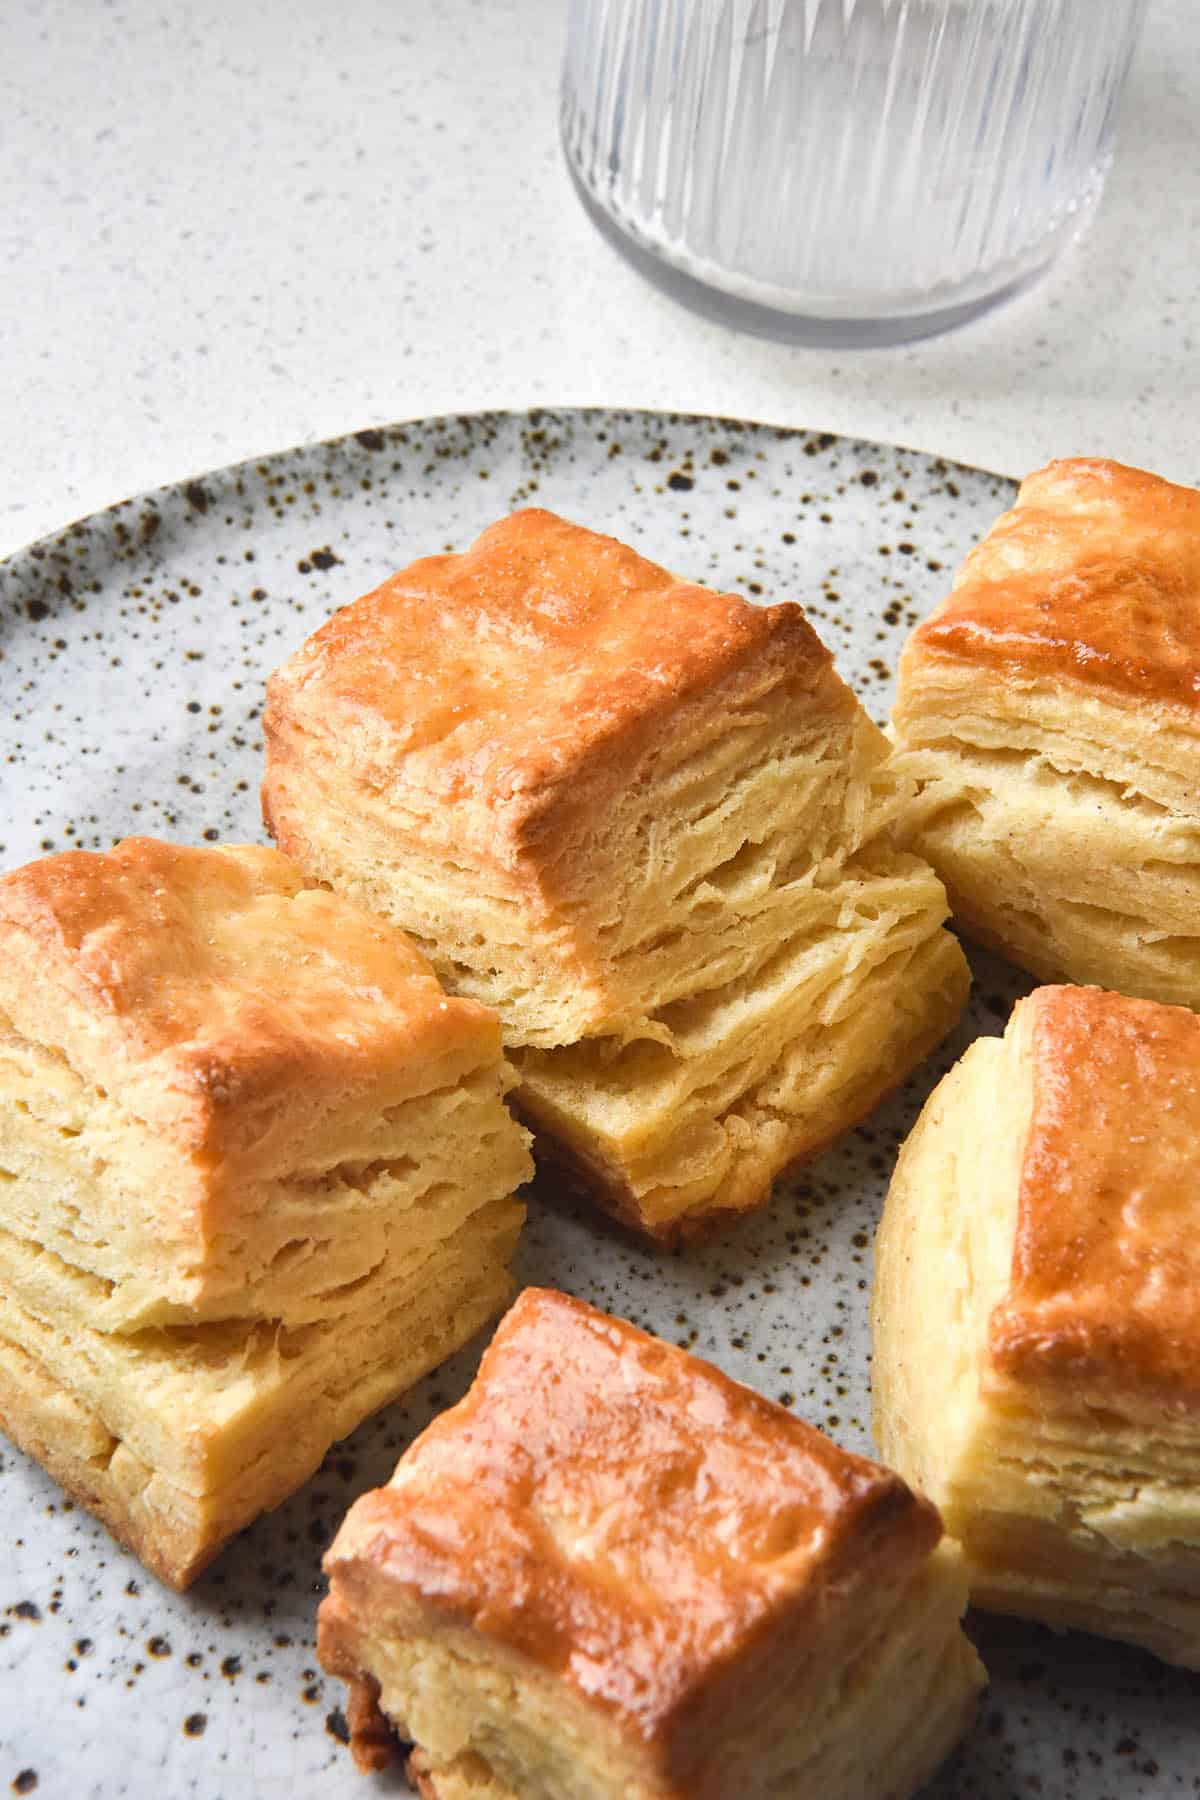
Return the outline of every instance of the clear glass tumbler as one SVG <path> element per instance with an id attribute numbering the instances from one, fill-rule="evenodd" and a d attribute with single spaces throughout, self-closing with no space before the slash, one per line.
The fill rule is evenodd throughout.
<path id="1" fill-rule="evenodd" d="M 1109 170 L 1119 100 L 1147 0 L 571 0 L 562 94 L 562 132 L 568 167 L 594 221 L 643 271 L 695 308 L 762 334 L 818 344 L 872 344 L 923 336 L 967 319 L 1034 280 L 1089 218 Z"/>

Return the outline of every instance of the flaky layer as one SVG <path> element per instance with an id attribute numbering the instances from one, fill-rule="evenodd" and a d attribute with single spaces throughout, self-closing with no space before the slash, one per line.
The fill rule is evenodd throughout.
<path id="1" fill-rule="evenodd" d="M 1200 816 L 1193 777 L 1200 742 L 1191 716 L 1024 679 L 1004 678 L 960 664 L 917 661 L 910 669 L 897 706 L 898 767 L 919 789 L 911 819 L 913 847 L 930 860 L 946 883 L 955 917 L 970 933 L 1044 979 L 1091 982 L 1173 1003 L 1200 1005 L 1200 942 L 1193 897 L 1200 872 Z"/>
<path id="2" fill-rule="evenodd" d="M 991 1401 L 983 1406 L 942 1501 L 947 1529 L 961 1535 L 974 1603 L 992 1610 L 1038 1619 L 1060 1628 L 1076 1628 L 1144 1646 L 1168 1662 L 1200 1669 L 1200 1495 L 1195 1478 L 1200 1436 L 1194 1425 L 1133 1423 L 1098 1416 L 1095 1421 L 1054 1419 L 1032 1409 L 1001 1409 Z"/>
<path id="3" fill-rule="evenodd" d="M 0 1421 L 8 1435 L 89 1508 L 156 1573 L 175 1586 L 186 1586 L 232 1534 L 289 1495 L 318 1465 L 329 1446 L 459 1348 L 503 1303 L 512 1288 L 507 1268 L 523 1213 L 515 1204 L 500 1202 L 401 1274 L 390 1270 L 333 1299 L 326 1323 L 292 1331 L 224 1325 L 116 1337 L 89 1329 L 87 1312 L 100 1284 L 0 1233 Z"/>
<path id="4" fill-rule="evenodd" d="M 225 1321 L 192 1327 L 174 1326 L 121 1335 L 95 1330 L 91 1318 L 105 1285 L 21 1240 L 0 1232 L 0 1288 L 10 1321 L 4 1333 L 36 1355 L 63 1385 L 79 1393 L 148 1465 L 197 1494 L 235 1484 L 292 1420 L 301 1429 L 308 1405 L 321 1409 L 329 1380 L 341 1387 L 344 1369 L 362 1355 L 380 1370 L 385 1392 L 376 1394 L 365 1380 L 350 1401 L 355 1423 L 386 1398 L 389 1378 L 376 1327 L 379 1317 L 391 1317 L 401 1332 L 406 1310 L 426 1289 L 437 1296 L 439 1271 L 461 1261 L 467 1270 L 503 1260 L 510 1252 L 524 1212 L 516 1202 L 502 1201 L 480 1210 L 449 1240 L 383 1266 L 364 1279 L 330 1293 L 321 1321 L 289 1329 L 265 1320 Z"/>
<path id="5" fill-rule="evenodd" d="M 256 1317 L 294 1325 L 322 1317 L 328 1293 L 368 1275 L 387 1259 L 415 1255 L 453 1233 L 476 1207 L 511 1194 L 532 1172 L 528 1154 L 502 1100 L 511 1078 L 504 1064 L 492 1060 L 449 1088 L 421 1094 L 369 1113 L 357 1108 L 334 1122 L 284 1179 L 246 1178 L 224 1199 L 220 1172 L 206 1168 L 133 1116 L 59 1057 L 9 1031 L 0 1035 L 0 1165 L 10 1178 L 0 1183 L 0 1228 L 44 1247 L 108 1284 L 91 1317 L 98 1329 L 128 1331 L 159 1324 Z"/>
<path id="6" fill-rule="evenodd" d="M 518 1052 L 514 1058 L 521 1081 L 517 1102 L 527 1120 L 550 1141 L 543 1150 L 568 1158 L 605 1206 L 642 1231 L 665 1238 L 704 1229 L 707 1217 L 745 1210 L 764 1201 L 773 1180 L 787 1164 L 817 1151 L 860 1118 L 951 1030 L 965 998 L 969 973 L 957 941 L 940 928 L 946 906 L 940 884 L 916 858 L 879 855 L 849 864 L 828 886 L 811 886 L 793 900 L 793 930 L 750 975 L 660 1010 L 631 1041 L 588 1040 L 563 1050 Z"/>

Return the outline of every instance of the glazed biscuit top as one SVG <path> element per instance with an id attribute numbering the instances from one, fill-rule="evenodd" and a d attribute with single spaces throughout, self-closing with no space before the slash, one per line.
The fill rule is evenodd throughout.
<path id="1" fill-rule="evenodd" d="M 1104 459 L 1056 461 L 1023 482 L 1015 505 L 968 556 L 950 596 L 912 635 L 904 660 L 948 657 L 1033 677 L 1070 680 L 1117 695 L 1200 710 L 1200 492 Z"/>
<path id="2" fill-rule="evenodd" d="M 1033 1067 L 1033 1115 L 1023 1159 L 1010 1289 L 990 1317 L 990 1375 L 1071 1398 L 1149 1401 L 1171 1411 L 1200 1411 L 1200 1026 L 1192 1011 L 1085 987 L 1044 987 L 1019 1004 L 1013 1027 Z"/>
<path id="3" fill-rule="evenodd" d="M 832 668 L 828 653 L 794 603 L 765 608 L 679 580 L 617 541 L 544 512 L 530 508 L 493 524 L 465 554 L 432 556 L 416 562 L 323 625 L 270 682 L 266 724 L 269 741 L 284 716 L 330 740 L 349 737 L 372 785 L 397 783 L 444 805 L 467 800 L 492 811 L 527 811 L 591 760 L 657 729 L 682 702 L 741 670 L 761 664 L 778 679 L 781 670 L 814 686 Z"/>
<path id="4" fill-rule="evenodd" d="M 923 1560 L 941 1536 L 937 1513 L 890 1472 L 845 1452 L 783 1410 L 698 1359 L 562 1293 L 527 1288 L 501 1323 L 467 1398 L 434 1422 L 404 1455 L 390 1484 L 355 1504 L 326 1558 L 334 1608 L 386 1614 L 389 1585 L 536 1661 L 647 1744 L 669 1742 L 678 1727 L 703 1736 L 706 1708 L 774 1677 L 770 1660 L 781 1630 L 818 1629 L 824 1606 L 867 1604 L 856 1583 L 898 1580 Z"/>
<path id="5" fill-rule="evenodd" d="M 299 1117 L 381 1081 L 389 1093 L 424 1092 L 457 1063 L 472 1068 L 499 1055 L 498 1025 L 488 1010 L 470 1001 L 446 998 L 425 958 L 398 931 L 330 893 L 309 886 L 293 864 L 273 850 L 250 846 L 190 848 L 134 837 L 103 853 L 70 852 L 45 858 L 0 878 L 0 1005 L 15 1033 L 61 1054 L 79 1073 L 193 1150 L 227 1151 L 282 1109 Z"/>

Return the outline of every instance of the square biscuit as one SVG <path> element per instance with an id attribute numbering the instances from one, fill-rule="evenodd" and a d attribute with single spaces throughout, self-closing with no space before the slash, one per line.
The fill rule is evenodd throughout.
<path id="1" fill-rule="evenodd" d="M 475 1003 L 446 996 L 423 957 L 388 925 L 308 883 L 278 852 L 254 847 L 182 848 L 142 837 L 100 854 L 67 852 L 0 877 L 0 1356 L 0 1415 L 9 1431 L 169 1581 L 188 1581 L 233 1530 L 292 1491 L 335 1440 L 461 1344 L 508 1296 L 507 1262 L 523 1213 L 511 1195 L 531 1170 L 524 1136 L 503 1103 L 510 1082 L 495 1018 Z"/>
<path id="2" fill-rule="evenodd" d="M 654 1237 L 670 1238 L 763 1200 L 779 1171 L 859 1118 L 950 1029 L 966 993 L 966 963 L 942 925 L 945 895 L 929 869 L 890 841 L 910 790 L 892 774 L 886 741 L 858 704 L 797 605 L 762 607 L 682 581 L 614 540 L 533 509 L 492 525 L 465 554 L 424 558 L 331 618 L 269 682 L 263 811 L 279 845 L 313 876 L 414 933 L 448 987 L 495 1006 L 521 1080 L 518 1104 L 557 1158 L 568 1163 L 612 1212 Z M 607 1096 L 617 1086 L 627 1118 L 613 1119 Z"/>
<path id="3" fill-rule="evenodd" d="M 1200 864 L 1200 809 L 1196 777 L 1200 748 L 1200 493 L 1115 462 L 1082 458 L 1054 463 L 1023 482 L 1016 503 L 968 557 L 951 594 L 914 632 L 901 660 L 893 726 L 901 770 L 919 784 L 912 843 L 945 880 L 956 921 L 973 936 L 1043 979 L 1092 983 L 1169 1003 L 1200 1006 L 1200 937 L 1194 903 Z"/>
<path id="4" fill-rule="evenodd" d="M 960 1568 L 933 1509 L 888 1471 L 844 1452 L 782 1409 L 685 1353 L 561 1293 L 528 1289 L 501 1323 L 468 1395 L 409 1446 L 390 1484 L 355 1503 L 325 1559 L 331 1590 L 319 1613 L 319 1654 L 327 1669 L 352 1683 L 352 1746 L 363 1767 L 381 1767 L 391 1751 L 390 1728 L 415 1744 L 409 1769 L 430 1800 L 554 1793 L 566 1800 L 677 1800 L 810 1792 L 832 1800 L 908 1795 L 928 1776 L 968 1726 L 983 1673 L 958 1624 L 965 1598 Z"/>
<path id="5" fill-rule="evenodd" d="M 876 1244 L 873 1374 L 877 1441 L 884 1456 L 934 1499 L 966 1556 L 973 1600 L 980 1605 L 1139 1643 L 1169 1661 L 1200 1668 L 1200 1334 L 1195 1301 L 1200 1273 L 1200 1021 L 1191 1011 L 1089 988 L 1044 987 L 1017 1005 L 1003 1040 L 979 1039 L 933 1095 L 901 1154 Z"/>
<path id="6" fill-rule="evenodd" d="M 660 1005 L 747 972 L 787 903 L 777 864 L 839 862 L 871 833 L 895 794 L 882 771 L 887 746 L 853 699 L 798 605 L 763 607 L 680 580 L 617 541 L 532 508 L 492 525 L 466 553 L 423 558 L 332 618 L 270 679 L 264 727 L 268 755 L 263 808 L 277 843 L 304 867 L 417 935 L 442 979 L 499 1010 L 510 1044 L 547 1047 L 619 1031 Z"/>

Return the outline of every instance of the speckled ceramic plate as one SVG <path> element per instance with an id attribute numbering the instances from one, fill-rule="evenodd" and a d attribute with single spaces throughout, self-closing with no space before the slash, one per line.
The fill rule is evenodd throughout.
<path id="1" fill-rule="evenodd" d="M 419 553 L 465 545 L 490 519 L 532 500 L 619 535 L 682 573 L 759 598 L 800 598 L 874 717 L 885 716 L 895 658 L 911 624 L 944 592 L 951 570 L 1013 495 L 1007 481 L 910 451 L 730 421 L 592 410 L 434 419 L 289 452 L 124 503 L 0 564 L 2 866 L 140 831 L 185 841 L 257 838 L 263 679 L 325 616 Z M 352 1800 L 404 1790 L 398 1777 L 363 1781 L 343 1748 L 342 1689 L 318 1671 L 313 1647 L 320 1555 L 352 1497 L 385 1479 L 409 1436 L 468 1384 L 478 1345 L 361 1429 L 289 1503 L 245 1533 L 185 1598 L 165 1591 L 22 1455 L 0 1449 L 0 1791 L 59 1796 Z M 565 1287 L 701 1353 L 858 1450 L 870 1449 L 867 1310 L 871 1238 L 895 1152 L 931 1085 L 977 1031 L 998 1031 L 1021 984 L 999 964 L 979 958 L 970 1023 L 898 1096 L 716 1248 L 664 1257 L 615 1240 L 571 1213 L 535 1211 L 518 1256 L 521 1278 Z M 1198 1683 L 1133 1650 L 974 1615 L 970 1623 L 994 1678 L 974 1733 L 929 1792 L 937 1796 L 1165 1797 L 1200 1791 Z"/>

